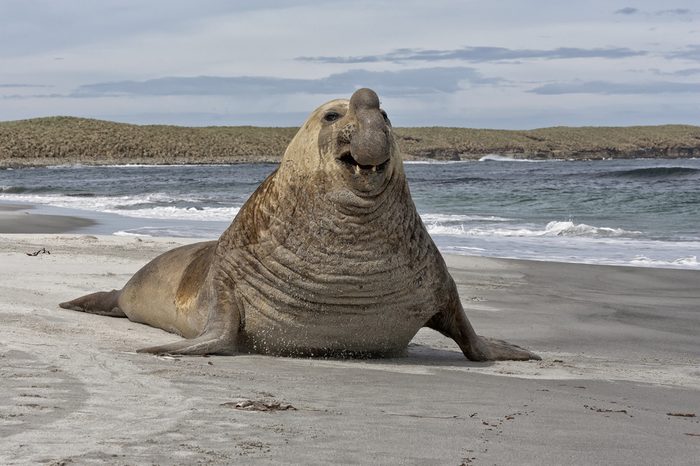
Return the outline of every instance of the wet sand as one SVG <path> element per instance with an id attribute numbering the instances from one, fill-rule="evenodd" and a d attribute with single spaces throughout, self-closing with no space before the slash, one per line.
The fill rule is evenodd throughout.
<path id="1" fill-rule="evenodd" d="M 74 216 L 39 214 L 32 212 L 32 206 L 24 204 L 12 204 L 0 203 L 0 234 L 7 233 L 23 233 L 27 232 L 38 233 L 57 233 L 74 231 L 82 228 L 91 226 L 95 224 L 93 220 L 85 218 Z"/>
<path id="2" fill-rule="evenodd" d="M 180 358 L 135 354 L 136 348 L 170 342 L 179 337 L 125 320 L 61 310 L 56 304 L 85 293 L 121 287 L 138 268 L 154 256 L 187 241 L 179 239 L 146 239 L 49 234 L 0 236 L 0 464 L 191 464 L 195 463 L 318 464 L 693 464 L 700 453 L 700 271 L 580 265 L 451 256 L 447 258 L 469 317 L 479 333 L 512 341 L 539 353 L 544 360 L 527 362 L 475 363 L 465 360 L 454 343 L 433 331 L 421 330 L 404 357 L 380 360 L 332 360 L 281 358 L 253 355 Z M 296 409 L 261 412 L 234 408 L 242 400 L 289 403 Z M 51 254 L 26 255 L 44 248 Z"/>

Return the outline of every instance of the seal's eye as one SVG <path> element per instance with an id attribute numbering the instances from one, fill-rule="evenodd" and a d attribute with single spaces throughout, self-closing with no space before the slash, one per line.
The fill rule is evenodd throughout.
<path id="1" fill-rule="evenodd" d="M 380 114 L 381 113 L 383 117 L 385 122 L 388 123 L 389 123 L 389 119 L 387 114 L 386 111 L 382 110 L 380 110 Z"/>
<path id="2" fill-rule="evenodd" d="M 329 111 L 324 115 L 323 119 L 327 122 L 333 122 L 339 119 L 342 116 L 338 113 L 333 111 Z"/>

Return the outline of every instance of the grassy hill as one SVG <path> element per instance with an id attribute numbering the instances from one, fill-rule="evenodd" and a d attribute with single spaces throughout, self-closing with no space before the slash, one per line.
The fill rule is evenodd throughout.
<path id="1" fill-rule="evenodd" d="M 71 117 L 51 117 L 0 123 L 0 167 L 53 165 L 58 164 L 203 163 L 277 162 L 298 128 L 240 127 L 184 127 L 157 125 L 135 125 Z M 395 129 L 400 146 L 407 159 L 432 159 L 445 160 L 476 159 L 486 154 L 500 154 L 523 158 L 550 158 L 583 159 L 648 157 L 700 157 L 700 127 L 679 125 L 630 127 L 557 127 L 523 131 L 433 127 Z"/>

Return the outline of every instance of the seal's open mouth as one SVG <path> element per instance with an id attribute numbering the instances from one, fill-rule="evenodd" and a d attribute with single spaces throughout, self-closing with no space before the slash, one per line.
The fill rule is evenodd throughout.
<path id="1" fill-rule="evenodd" d="M 349 151 L 342 154 L 338 159 L 347 169 L 356 174 L 360 174 L 381 173 L 385 171 L 389 163 L 389 159 L 378 165 L 365 165 L 358 163 L 353 157 Z"/>

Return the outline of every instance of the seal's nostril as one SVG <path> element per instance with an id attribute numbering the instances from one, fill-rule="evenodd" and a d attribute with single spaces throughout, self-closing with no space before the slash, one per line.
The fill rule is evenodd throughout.
<path id="1" fill-rule="evenodd" d="M 382 110 L 380 110 L 380 112 L 385 122 L 385 123 L 389 124 L 389 119 L 387 114 L 386 111 Z"/>

